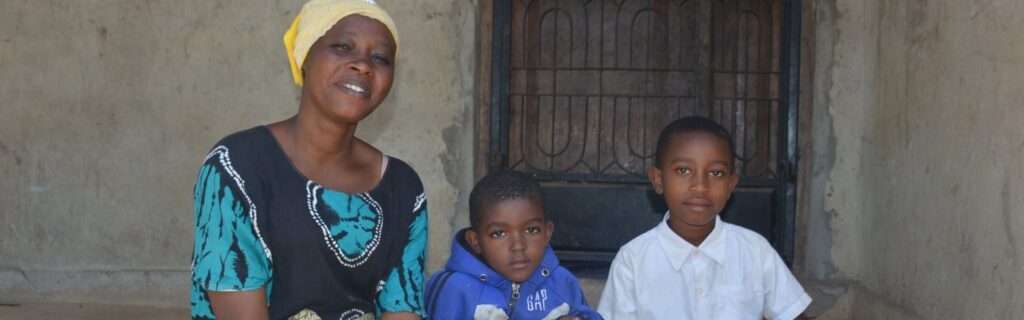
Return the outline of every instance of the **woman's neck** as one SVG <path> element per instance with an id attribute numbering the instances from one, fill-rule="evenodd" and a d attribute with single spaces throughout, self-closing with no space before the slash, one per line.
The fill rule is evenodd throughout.
<path id="1" fill-rule="evenodd" d="M 286 120 L 268 126 L 275 135 L 289 159 L 298 171 L 307 178 L 330 189 L 350 193 L 366 192 L 378 184 L 383 170 L 381 165 L 383 155 L 377 150 L 354 136 L 358 123 L 344 123 L 315 112 L 318 109 L 301 106 L 298 114 Z"/>
<path id="2" fill-rule="evenodd" d="M 355 149 L 359 141 L 355 136 L 357 123 L 337 123 L 326 118 L 309 112 L 300 112 L 296 116 L 286 121 L 286 130 L 295 149 L 310 161 L 317 163 L 349 163 L 355 159 Z"/>

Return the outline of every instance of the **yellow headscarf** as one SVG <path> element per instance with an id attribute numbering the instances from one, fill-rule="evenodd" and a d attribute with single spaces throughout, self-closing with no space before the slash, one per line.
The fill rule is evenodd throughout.
<path id="1" fill-rule="evenodd" d="M 387 27 L 395 41 L 396 49 L 395 55 L 397 59 L 398 47 L 398 34 L 393 20 L 388 14 L 372 0 L 312 0 L 305 4 L 300 12 L 284 35 L 284 41 L 291 67 L 292 74 L 296 85 L 303 86 L 303 81 L 301 68 L 312 45 L 336 24 L 340 20 L 350 15 L 359 14 L 379 21 Z"/>

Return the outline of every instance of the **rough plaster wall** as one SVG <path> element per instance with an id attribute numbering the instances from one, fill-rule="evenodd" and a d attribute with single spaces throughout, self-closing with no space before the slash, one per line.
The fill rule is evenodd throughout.
<path id="1" fill-rule="evenodd" d="M 1024 23 L 1024 5 L 1018 1 L 827 1 L 818 2 L 826 21 L 819 21 L 817 62 L 826 61 L 816 72 L 815 112 L 825 110 L 826 114 L 815 118 L 829 123 L 814 125 L 825 134 L 830 126 L 833 137 L 815 135 L 816 162 L 832 162 L 824 182 L 822 211 L 829 215 L 817 218 L 830 229 L 816 239 L 831 240 L 831 251 L 825 254 L 808 244 L 807 270 L 828 278 L 857 280 L 865 288 L 855 297 L 854 318 L 991 319 L 1015 319 L 1024 317 L 1024 306 L 1018 302 L 1024 291 L 1024 265 L 1016 258 L 1024 254 L 1019 232 L 1024 226 L 1024 171 L 1019 164 L 1024 155 L 1024 129 L 1019 104 L 1024 98 L 1020 85 L 1024 80 Z M 831 152 L 821 144 L 826 139 L 833 139 Z"/>
<path id="2" fill-rule="evenodd" d="M 880 17 L 876 84 L 877 104 L 868 110 L 862 169 L 866 188 L 865 214 L 868 237 L 864 237 L 864 264 L 873 268 L 863 270 L 861 282 L 874 292 L 884 293 L 895 302 L 926 318 L 1024 319 L 1020 298 L 1024 296 L 1024 264 L 1016 259 L 1023 254 L 1019 232 L 1024 229 L 1024 171 L 1019 160 L 1024 159 L 1024 115 L 1019 107 L 1024 98 L 1024 35 L 1019 32 L 1024 26 L 1024 4 L 1018 1 L 883 1 L 876 14 Z"/>
<path id="3" fill-rule="evenodd" d="M 815 124 L 813 130 L 821 130 L 822 134 L 815 135 L 816 174 L 826 171 L 823 181 L 816 181 L 824 198 L 820 209 L 816 211 L 820 216 L 808 222 L 815 238 L 807 240 L 814 243 L 817 239 L 831 245 L 829 249 L 810 247 L 808 254 L 808 274 L 824 278 L 857 279 L 861 274 L 864 260 L 860 243 L 868 224 L 864 214 L 863 153 L 866 112 L 874 102 L 874 72 L 877 61 L 875 38 L 878 32 L 875 1 L 819 1 L 818 58 L 816 79 L 815 120 L 829 123 Z M 823 225 L 831 233 L 822 235 L 820 229 Z"/>
<path id="4" fill-rule="evenodd" d="M 428 272 L 432 272 L 442 267 L 450 252 L 450 238 L 462 220 L 468 221 L 468 195 L 473 183 L 473 120 L 472 111 L 475 106 L 477 88 L 476 73 L 477 5 L 475 0 L 454 0 L 436 1 L 405 0 L 401 1 L 379 1 L 394 17 L 403 36 L 402 53 L 399 68 L 401 74 L 387 102 L 387 112 L 379 114 L 375 112 L 360 129 L 358 136 L 373 137 L 367 141 L 388 153 L 410 162 L 423 180 L 428 194 L 430 239 Z"/>
<path id="5" fill-rule="evenodd" d="M 192 247 L 192 187 L 199 162 L 214 142 L 231 132 L 283 119 L 296 111 L 298 90 L 292 85 L 280 37 L 304 0 L 262 1 L 8 0 L 0 4 L 0 301 L 21 300 L 95 301 L 183 305 L 187 302 L 188 272 Z M 444 260 L 457 202 L 463 200 L 472 180 L 472 117 L 476 7 L 473 1 L 439 0 L 380 1 L 394 16 L 403 39 L 395 85 L 387 101 L 360 127 L 358 135 L 381 149 L 410 163 L 420 173 L 429 195 L 431 239 L 429 267 L 434 271 Z"/>
<path id="6" fill-rule="evenodd" d="M 800 182 L 805 184 L 807 198 L 798 200 L 807 204 L 806 222 L 802 228 L 806 236 L 804 242 L 803 277 L 820 280 L 832 278 L 836 272 L 831 253 L 832 243 L 831 213 L 825 211 L 824 204 L 826 183 L 835 161 L 835 136 L 833 131 L 831 114 L 828 108 L 831 97 L 833 60 L 835 53 L 834 49 L 837 36 L 837 29 L 835 23 L 837 13 L 834 1 L 821 1 L 814 4 L 814 47 L 813 89 L 812 104 L 803 105 L 799 108 L 810 108 L 811 120 L 806 123 L 800 123 L 800 130 L 809 130 L 810 134 L 804 136 L 809 141 L 801 141 L 801 147 L 808 156 L 799 161 L 811 167 L 809 176 Z M 801 113 L 808 112 L 804 109 Z"/>

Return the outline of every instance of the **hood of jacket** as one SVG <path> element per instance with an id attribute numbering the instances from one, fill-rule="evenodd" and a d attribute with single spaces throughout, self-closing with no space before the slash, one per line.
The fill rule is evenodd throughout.
<path id="1" fill-rule="evenodd" d="M 469 228 L 458 231 L 452 241 L 451 256 L 446 265 L 446 270 L 458 272 L 470 275 L 479 280 L 496 287 L 503 288 L 511 286 L 511 282 L 494 270 L 484 262 L 481 256 L 472 251 L 465 239 L 465 233 Z M 545 253 L 539 265 L 533 272 L 527 281 L 537 287 L 559 267 L 559 261 L 550 245 L 545 248 Z"/>

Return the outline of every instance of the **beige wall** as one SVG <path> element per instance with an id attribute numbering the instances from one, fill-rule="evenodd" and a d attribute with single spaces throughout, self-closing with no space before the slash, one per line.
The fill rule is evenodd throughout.
<path id="1" fill-rule="evenodd" d="M 192 187 L 198 165 L 212 144 L 230 132 L 283 119 L 296 111 L 298 91 L 292 84 L 280 37 L 304 0 L 264 1 L 9 0 L 0 2 L 0 301 L 37 300 L 92 301 L 185 305 L 192 246 Z M 472 183 L 472 109 L 475 99 L 476 2 L 472 1 L 437 0 L 381 0 L 394 16 L 402 38 L 396 83 L 384 105 L 360 126 L 358 135 L 379 148 L 410 163 L 418 171 L 428 191 L 431 229 L 430 270 L 438 268 L 447 256 L 449 236 L 454 225 L 464 225 L 463 203 Z"/>
<path id="2" fill-rule="evenodd" d="M 1024 73 L 1024 4 L 1016 1 L 940 1 L 818 0 L 818 47 L 813 127 L 825 134 L 816 135 L 817 163 L 829 163 L 817 178 L 824 179 L 819 218 L 828 224 L 827 236 L 807 241 L 827 241 L 832 244 L 826 252 L 808 250 L 807 269 L 818 276 L 859 282 L 867 292 L 856 299 L 860 304 L 850 315 L 855 318 L 903 318 L 915 315 L 924 319 L 1016 319 L 1024 317 L 1024 262 L 1017 259 L 1023 252 L 1024 208 L 1024 131 L 1022 110 Z"/>

